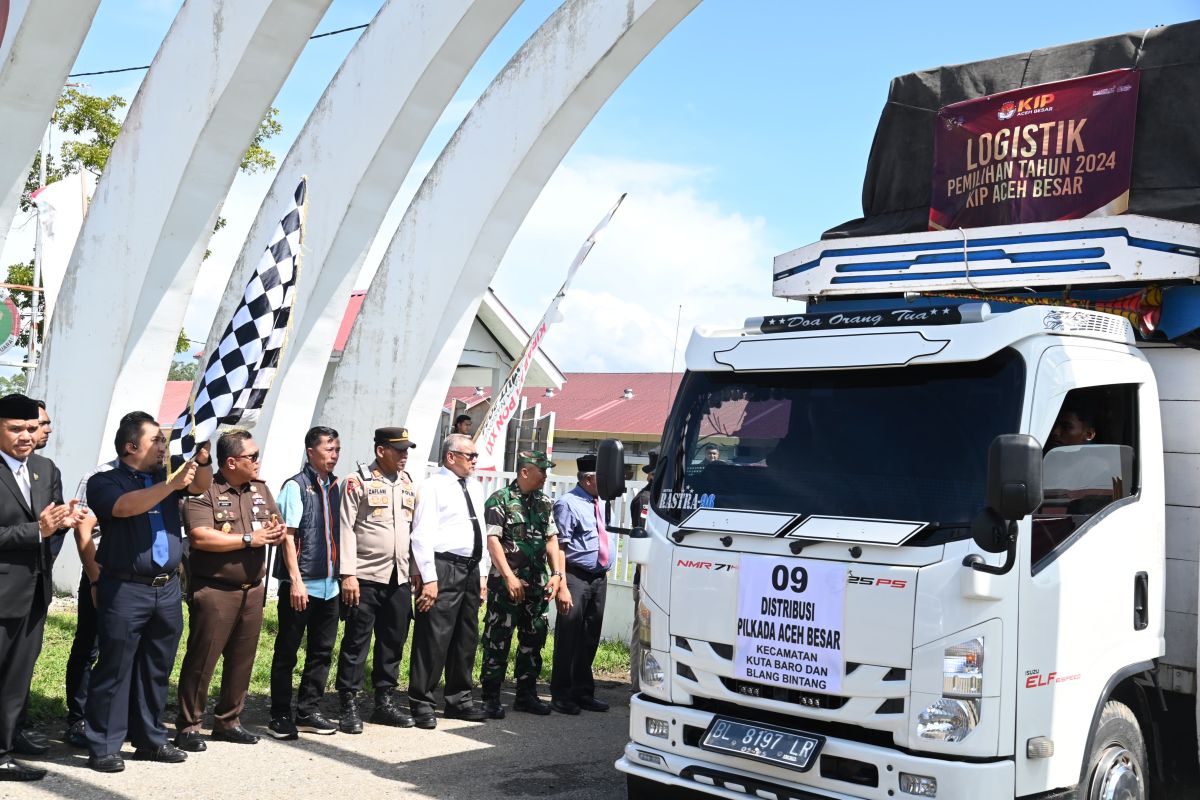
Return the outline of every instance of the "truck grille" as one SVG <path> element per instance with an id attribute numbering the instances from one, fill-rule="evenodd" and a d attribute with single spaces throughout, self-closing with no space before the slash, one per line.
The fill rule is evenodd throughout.
<path id="1" fill-rule="evenodd" d="M 769 699 L 810 708 L 838 709 L 845 705 L 846 698 L 837 696 L 816 694 L 787 688 L 722 677 L 721 682 L 730 690 L 746 696 Z"/>

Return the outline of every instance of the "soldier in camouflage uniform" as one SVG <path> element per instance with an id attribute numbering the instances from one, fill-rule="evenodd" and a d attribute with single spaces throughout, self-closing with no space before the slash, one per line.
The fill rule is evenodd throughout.
<path id="1" fill-rule="evenodd" d="M 547 611 L 549 599 L 558 597 L 563 581 L 563 556 L 558 545 L 551 500 L 542 491 L 551 463 L 541 451 L 525 451 L 518 454 L 516 479 L 490 496 L 485 504 L 485 519 L 492 570 L 488 583 L 487 613 L 483 637 L 484 657 L 481 676 L 484 710 L 492 719 L 502 719 L 506 713 L 500 697 L 514 626 L 517 630 L 518 646 L 515 669 L 516 697 L 512 709 L 542 715 L 550 714 L 550 706 L 537 696 L 536 684 L 542 665 L 541 651 L 548 633 Z"/>

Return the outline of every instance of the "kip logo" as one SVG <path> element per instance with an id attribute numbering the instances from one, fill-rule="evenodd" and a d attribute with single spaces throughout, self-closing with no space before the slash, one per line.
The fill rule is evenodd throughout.
<path id="1" fill-rule="evenodd" d="M 907 585 L 907 581 L 903 579 L 879 578 L 868 576 L 857 576 L 851 571 L 848 576 L 847 585 L 872 586 L 882 588 L 904 589 Z"/>
<path id="2" fill-rule="evenodd" d="M 702 561 L 697 561 L 686 559 L 677 559 L 677 566 L 682 568 L 706 570 L 707 571 L 732 571 L 736 569 L 734 565 L 727 563 L 722 563 Z"/>
<path id="3" fill-rule="evenodd" d="M 1053 103 L 1056 97 L 1052 92 L 1040 95 L 1035 95 L 1016 101 L 1007 101 L 1003 103 L 997 112 L 997 119 L 1006 120 L 1016 116 L 1026 116 L 1032 114 L 1045 113 L 1053 110 Z"/>

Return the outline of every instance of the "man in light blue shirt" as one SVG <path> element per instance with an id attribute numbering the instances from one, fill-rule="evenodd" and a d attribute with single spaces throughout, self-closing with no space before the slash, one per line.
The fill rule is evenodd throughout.
<path id="1" fill-rule="evenodd" d="M 592 665 L 600 640 L 607 584 L 606 576 L 613 563 L 611 543 L 604 522 L 604 510 L 598 498 L 596 479 L 596 456 L 589 454 L 577 459 L 578 484 L 572 491 L 559 498 L 554 505 L 554 516 L 566 562 L 566 591 L 561 596 L 560 611 L 556 620 L 551 688 L 552 708 L 560 713 L 579 714 L 581 710 L 606 711 L 609 704 L 595 698 Z M 570 608 L 566 613 L 560 613 L 564 604 Z"/>
<path id="2" fill-rule="evenodd" d="M 338 728 L 318 711 L 329 673 L 340 614 L 338 572 L 338 553 L 340 488 L 333 473 L 340 455 L 340 441 L 336 430 L 318 425 L 305 434 L 307 462 L 303 470 L 285 482 L 276 501 L 288 531 L 275 560 L 274 576 L 281 582 L 278 599 L 279 631 L 275 643 L 271 671 L 271 720 L 267 731 L 276 739 L 297 739 L 298 733 L 333 734 Z M 294 718 L 292 711 L 292 677 L 301 640 L 307 632 L 307 647 Z"/>

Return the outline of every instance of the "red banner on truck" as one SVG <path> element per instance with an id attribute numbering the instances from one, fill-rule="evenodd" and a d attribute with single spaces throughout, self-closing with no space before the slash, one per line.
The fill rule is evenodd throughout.
<path id="1" fill-rule="evenodd" d="M 938 114 L 934 144 L 934 166 L 929 228 L 935 230 L 1123 214 L 1128 208 L 1134 129 L 1140 72 L 1130 68 L 999 93 L 943 107 Z"/>

